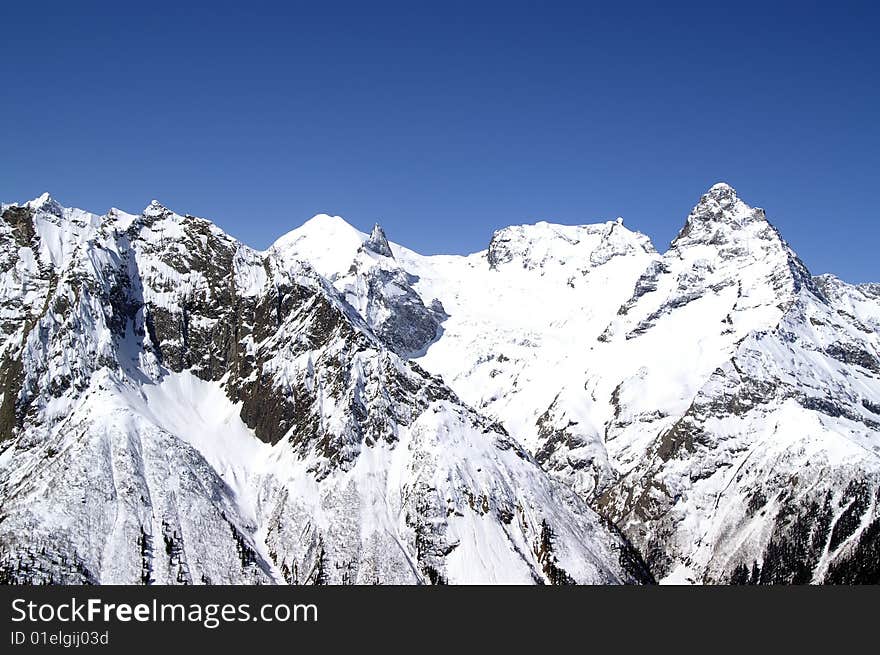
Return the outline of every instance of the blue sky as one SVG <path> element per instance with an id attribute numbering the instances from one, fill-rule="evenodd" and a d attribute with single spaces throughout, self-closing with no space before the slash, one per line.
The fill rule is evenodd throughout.
<path id="1" fill-rule="evenodd" d="M 111 206 L 139 212 L 153 197 L 181 212 L 207 216 L 250 245 L 262 247 L 317 212 L 338 213 L 363 230 L 380 220 L 391 239 L 426 253 L 475 251 L 485 247 L 493 230 L 505 225 L 545 220 L 579 224 L 623 216 L 627 225 L 647 233 L 663 251 L 702 192 L 718 180 L 728 181 L 750 203 L 762 207 L 814 272 L 834 271 L 850 281 L 879 280 L 880 117 L 880 46 L 874 33 L 880 14 L 870 3 L 643 3 L 383 3 L 105 3 L 2 3 L 0 51 L 0 199 L 26 200 L 48 190 L 63 203 L 103 213 Z"/>

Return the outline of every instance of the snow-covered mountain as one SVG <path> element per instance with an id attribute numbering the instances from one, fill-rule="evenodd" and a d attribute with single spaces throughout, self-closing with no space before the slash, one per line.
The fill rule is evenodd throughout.
<path id="1" fill-rule="evenodd" d="M 616 221 L 575 227 L 542 223 L 499 229 L 485 250 L 468 256 L 423 256 L 389 241 L 380 225 L 364 235 L 340 218 L 320 214 L 260 252 L 240 244 L 206 220 L 176 214 L 154 202 L 139 216 L 114 210 L 102 217 L 62 207 L 46 196 L 22 205 L 3 205 L 0 235 L 0 577 L 11 581 L 174 582 L 640 582 L 867 582 L 880 582 L 880 288 L 811 274 L 759 209 L 747 206 L 727 184 L 717 184 L 703 196 L 666 252 L 658 254 L 648 238 Z"/>
<path id="2" fill-rule="evenodd" d="M 880 442 L 878 333 L 850 317 L 824 295 L 807 270 L 759 210 L 745 205 L 728 185 L 716 185 L 702 198 L 667 252 L 642 280 L 609 327 L 594 370 L 588 373 L 586 387 L 605 405 L 604 442 L 619 478 L 598 497 L 598 506 L 621 526 L 639 546 L 660 578 L 702 581 L 754 580 L 779 584 L 878 578 L 878 560 L 869 553 L 877 547 Z"/>
<path id="3" fill-rule="evenodd" d="M 702 197 L 667 252 L 658 254 L 645 236 L 627 229 L 621 221 L 581 226 L 539 224 L 506 228 L 495 233 L 487 250 L 468 256 L 422 256 L 392 243 L 384 263 L 408 274 L 424 305 L 444 308 L 440 334 L 415 361 L 444 379 L 467 403 L 508 428 L 552 475 L 567 484 L 619 526 L 639 548 L 657 577 L 668 582 L 880 582 L 880 289 L 877 285 L 849 285 L 831 276 L 813 277 L 760 210 L 747 206 L 727 184 L 717 184 Z M 360 288 L 359 307 L 369 303 L 369 285 L 357 285 L 359 267 L 350 265 L 365 236 L 337 219 L 322 236 L 342 245 L 331 260 L 315 262 L 339 288 Z M 295 231 L 298 257 L 326 249 L 303 232 Z"/>
<path id="4" fill-rule="evenodd" d="M 354 245 L 352 273 L 335 288 L 319 271 L 333 260 L 334 248 L 311 252 L 314 266 L 296 255 L 297 235 L 289 235 L 264 253 L 239 244 L 207 220 L 179 215 L 154 202 L 138 216 L 114 210 L 102 217 L 63 207 L 45 195 L 26 204 L 0 206 L 0 581 L 25 583 L 635 583 L 652 581 L 640 558 L 621 534 L 565 485 L 551 478 L 506 429 L 465 404 L 442 380 L 406 358 L 437 338 L 445 314 L 438 304 L 422 304 L 409 276 L 388 261 L 389 247 L 380 230 Z M 303 230 L 324 233 L 323 218 L 311 221 Z"/>

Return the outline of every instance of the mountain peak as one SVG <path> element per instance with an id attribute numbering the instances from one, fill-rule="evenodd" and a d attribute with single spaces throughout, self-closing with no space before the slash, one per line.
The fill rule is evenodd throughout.
<path id="1" fill-rule="evenodd" d="M 700 199 L 689 215 L 683 228 L 673 243 L 678 243 L 683 240 L 699 242 L 711 239 L 722 240 L 719 231 L 739 230 L 747 226 L 757 223 L 768 224 L 763 209 L 751 207 L 738 196 L 734 188 L 725 183 L 721 182 L 712 186 Z"/>
<path id="2" fill-rule="evenodd" d="M 52 198 L 49 192 L 45 192 L 36 198 L 26 203 L 27 206 L 34 208 L 41 206 L 52 200 Z"/>
<path id="3" fill-rule="evenodd" d="M 777 297 L 791 299 L 793 293 L 805 287 L 820 294 L 807 268 L 768 220 L 763 209 L 745 203 L 728 184 L 718 183 L 704 194 L 688 216 L 684 226 L 672 243 L 669 252 L 676 258 L 686 261 L 711 259 L 713 263 L 710 269 L 715 271 L 725 269 L 732 271 L 738 278 L 745 267 L 763 271 L 760 278 L 774 289 Z M 758 284 L 753 279 L 749 284 Z"/>
<path id="4" fill-rule="evenodd" d="M 503 264 L 516 261 L 525 269 L 541 270 L 543 275 L 547 267 L 565 267 L 579 262 L 583 264 L 599 265 L 618 255 L 637 253 L 653 253 L 654 249 L 647 237 L 624 227 L 622 217 L 612 221 L 592 224 L 574 225 L 555 224 L 544 221 L 531 224 L 508 226 L 494 232 L 487 251 L 487 258 L 491 269 L 497 269 Z"/>
<path id="5" fill-rule="evenodd" d="M 318 228 L 328 227 L 332 226 L 337 227 L 345 227 L 350 228 L 352 227 L 343 217 L 324 213 L 319 213 L 307 220 L 301 227 Z"/>
<path id="6" fill-rule="evenodd" d="M 380 225 L 376 223 L 373 228 L 369 237 L 364 243 L 364 247 L 373 252 L 380 255 L 393 258 L 393 254 L 384 231 Z"/>
<path id="7" fill-rule="evenodd" d="M 362 247 L 366 235 L 345 221 L 342 217 L 325 214 L 317 214 L 300 226 L 279 237 L 269 248 L 287 262 L 299 259 L 307 260 L 319 274 L 333 280 L 347 271 L 358 249 Z"/>
<path id="8" fill-rule="evenodd" d="M 731 186 L 725 182 L 718 182 L 711 187 L 708 191 L 709 194 L 731 194 L 735 195 L 736 193 L 735 189 Z"/>
<path id="9" fill-rule="evenodd" d="M 25 203 L 25 206 L 33 210 L 40 209 L 55 214 L 59 214 L 62 208 L 60 204 L 51 196 L 49 192 L 45 192 L 36 198 Z"/>
<path id="10" fill-rule="evenodd" d="M 702 196 L 701 201 L 708 199 L 713 201 L 723 207 L 727 207 L 742 202 L 738 196 L 736 190 L 731 186 L 723 181 L 715 184 Z"/>
<path id="11" fill-rule="evenodd" d="M 720 182 L 713 185 L 701 198 L 701 203 L 710 201 L 722 208 L 734 208 L 739 205 L 751 210 L 739 197 L 735 189 L 725 182 Z"/>
<path id="12" fill-rule="evenodd" d="M 360 245 L 364 235 L 342 218 L 343 217 L 321 213 L 314 216 L 306 221 L 300 226 L 281 236 L 273 243 L 272 248 L 277 250 L 287 248 L 305 239 L 314 247 L 327 248 L 339 248 L 342 242 L 346 244 L 355 243 L 354 250 Z"/>
<path id="13" fill-rule="evenodd" d="M 160 216 L 170 212 L 164 205 L 157 200 L 153 198 L 147 206 L 143 211 L 143 216 Z"/>

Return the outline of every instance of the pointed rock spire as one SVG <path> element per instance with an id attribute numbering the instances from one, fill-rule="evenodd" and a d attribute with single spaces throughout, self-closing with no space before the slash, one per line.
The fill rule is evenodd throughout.
<path id="1" fill-rule="evenodd" d="M 711 239 L 726 240 L 717 230 L 722 230 L 731 236 L 746 226 L 757 222 L 768 224 L 763 209 L 750 207 L 738 196 L 734 188 L 725 183 L 721 182 L 712 186 L 700 199 L 689 215 L 683 228 L 673 243 L 679 243 L 686 239 L 690 241 L 707 241 Z"/>
<path id="2" fill-rule="evenodd" d="M 26 207 L 33 210 L 39 209 L 52 214 L 60 215 L 62 207 L 48 192 L 44 192 L 43 194 L 32 200 L 25 203 Z"/>
<path id="3" fill-rule="evenodd" d="M 383 229 L 377 222 L 373 228 L 369 237 L 364 243 L 364 247 L 377 254 L 393 258 L 393 254 Z"/>
<path id="4" fill-rule="evenodd" d="M 34 208 L 39 207 L 53 200 L 49 192 L 45 192 L 36 198 L 26 203 L 29 207 Z"/>

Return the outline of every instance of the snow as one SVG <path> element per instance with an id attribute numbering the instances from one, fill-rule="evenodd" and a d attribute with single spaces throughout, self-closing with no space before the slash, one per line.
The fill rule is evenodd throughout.
<path id="1" fill-rule="evenodd" d="M 420 280 L 414 286 L 424 298 L 439 299 L 450 318 L 443 323 L 443 337 L 418 360 L 425 368 L 442 376 L 467 402 L 504 422 L 528 446 L 534 446 L 536 437 L 535 418 L 549 406 L 559 389 L 555 382 L 582 373 L 589 365 L 591 354 L 587 348 L 572 351 L 572 343 L 588 343 L 605 329 L 608 317 L 625 301 L 646 264 L 656 256 L 640 236 L 612 223 L 589 226 L 563 226 L 544 223 L 510 229 L 523 247 L 519 261 L 510 261 L 493 270 L 484 251 L 468 256 L 422 256 L 399 246 L 394 249 L 397 260 Z M 610 245 L 611 250 L 629 254 L 593 264 L 590 257 Z"/>
<path id="2" fill-rule="evenodd" d="M 35 205 L 34 228 L 39 238 L 40 249 L 39 254 L 41 261 L 59 270 L 65 270 L 73 258 L 74 251 L 94 237 L 101 222 L 100 217 L 90 213 L 75 209 L 59 209 L 60 216 L 51 211 L 44 211 L 46 202 Z"/>
<path id="3" fill-rule="evenodd" d="M 368 237 L 337 216 L 319 214 L 260 252 L 239 244 L 206 221 L 176 214 L 154 201 L 140 217 L 113 210 L 105 217 L 63 207 L 43 196 L 31 202 L 38 239 L 34 248 L 20 246 L 0 224 L 0 318 L 8 322 L 64 299 L 62 312 L 46 311 L 26 335 L 24 325 L 3 332 L 0 354 L 21 352 L 30 389 L 50 389 L 56 380 L 73 380 L 65 393 L 38 392 L 33 421 L 0 456 L 0 499 L 38 529 L 44 544 L 81 557 L 108 583 L 138 580 L 142 561 L 131 545 L 148 534 L 159 551 L 170 531 L 189 545 L 187 565 L 156 563 L 155 579 L 168 583 L 189 576 L 232 582 L 305 581 L 321 555 L 338 565 L 328 573 L 334 581 L 423 583 L 431 569 L 453 583 L 530 583 L 548 578 L 537 553 L 543 520 L 554 528 L 554 562 L 580 582 L 625 582 L 614 540 L 585 503 L 597 502 L 645 552 L 662 540 L 661 583 L 674 584 L 726 581 L 735 565 L 761 563 L 785 516 L 831 497 L 836 521 L 847 505 L 844 490 L 855 480 L 880 485 L 878 354 L 880 350 L 880 293 L 876 287 L 848 285 L 832 276 L 812 277 L 760 211 L 745 204 L 728 184 L 718 183 L 702 196 L 679 236 L 663 255 L 620 220 L 574 226 L 542 222 L 499 229 L 486 250 L 468 255 L 423 255 L 391 242 L 392 258 L 382 255 L 378 228 Z M 244 380 L 203 380 L 193 371 L 170 372 L 152 353 L 152 346 L 186 348 L 185 339 L 173 334 L 152 345 L 143 307 L 120 334 L 107 301 L 116 275 L 125 270 L 151 312 L 159 307 L 179 317 L 195 296 L 213 309 L 186 315 L 188 326 L 205 334 L 224 326 L 216 282 L 189 257 L 188 246 L 230 252 L 233 269 L 225 279 L 238 299 L 276 299 L 277 288 L 298 285 L 340 312 L 346 326 L 315 346 L 306 336 L 314 327 L 307 312 L 294 312 L 258 341 L 246 329 L 236 346 L 259 364 Z M 312 411 L 324 441 L 296 441 L 293 429 L 274 445 L 261 442 L 241 418 L 242 405 L 229 400 L 231 383 L 251 384 L 271 380 L 272 393 L 313 394 Z M 382 331 L 401 313 L 434 336 L 410 351 L 392 347 Z M 813 574 L 818 583 L 880 511 L 873 500 L 854 533 L 836 548 L 820 548 Z M 394 417 L 376 439 L 366 439 L 352 427 L 360 410 L 372 421 Z M 257 554 L 249 565 L 235 555 L 243 543 Z M 326 443 L 338 444 L 337 461 L 329 461 Z"/>
<path id="4" fill-rule="evenodd" d="M 307 261 L 318 273 L 332 281 L 338 276 L 343 274 L 351 264 L 355 254 L 368 236 L 357 230 L 340 217 L 323 214 L 318 214 L 299 227 L 276 240 L 269 249 L 280 261 Z"/>
<path id="5" fill-rule="evenodd" d="M 439 374 L 465 401 L 500 422 L 535 453 L 545 442 L 548 427 L 568 434 L 568 446 L 556 446 L 544 465 L 589 498 L 617 479 L 645 475 L 646 459 L 660 437 L 679 420 L 702 394 L 719 393 L 714 378 L 734 360 L 753 377 L 821 397 L 833 388 L 838 397 L 877 399 L 878 384 L 821 353 L 845 334 L 853 343 L 866 340 L 865 331 L 848 323 L 813 296 L 805 268 L 764 218 L 764 211 L 746 206 L 727 183 L 713 185 L 686 221 L 688 228 L 661 258 L 636 232 L 609 229 L 621 222 L 582 226 L 561 226 L 548 223 L 507 228 L 496 233 L 490 250 L 467 256 L 424 256 L 392 243 L 395 259 L 404 270 L 418 278 L 415 288 L 425 301 L 439 298 L 447 314 L 441 337 L 416 360 L 429 371 Z M 681 552 L 664 582 L 699 582 L 704 574 L 725 575 L 723 566 L 748 543 L 755 558 L 769 539 L 775 512 L 742 525 L 743 489 L 759 481 L 761 462 L 771 461 L 825 461 L 823 474 L 835 480 L 841 467 L 857 466 L 874 472 L 880 447 L 874 431 L 860 424 L 815 413 L 789 398 L 771 415 L 757 406 L 745 421 L 731 418 L 706 423 L 702 428 L 725 448 L 710 456 L 665 464 L 656 479 L 678 496 L 673 553 Z M 827 281 L 837 306 L 876 332 L 880 325 L 877 294 L 837 281 Z M 637 279 L 657 263 L 652 289 L 630 301 Z M 460 526 L 460 539 L 492 541 L 492 534 L 469 522 Z M 343 277 L 355 255 L 355 241 L 326 274 Z M 789 337 L 763 339 L 778 328 L 797 335 L 798 343 L 818 345 L 791 349 Z M 804 328 L 811 321 L 834 326 L 835 332 Z M 878 341 L 869 335 L 868 351 L 878 352 Z M 739 535 L 730 547 L 723 545 L 733 532 Z M 691 483 L 693 476 L 707 476 L 705 482 Z M 845 458 L 827 456 L 836 452 L 849 453 Z M 813 315 L 809 322 L 799 310 Z"/>
<path id="6" fill-rule="evenodd" d="M 147 384 L 140 388 L 140 398 L 130 393 L 125 396 L 133 409 L 160 428 L 182 439 L 198 451 L 235 493 L 240 505 L 248 508 L 252 517 L 256 517 L 256 503 L 251 491 L 253 470 L 258 470 L 260 461 L 265 458 L 269 447 L 257 439 L 240 418 L 240 406 L 230 402 L 221 383 L 203 381 L 187 371 L 167 375 L 157 384 Z"/>
<path id="7" fill-rule="evenodd" d="M 335 217 L 318 216 L 262 254 L 242 246 L 201 219 L 176 214 L 154 202 L 140 218 L 115 211 L 101 218 L 71 210 L 36 213 L 41 262 L 31 253 L 17 256 L 19 268 L 3 269 L 11 301 L 48 266 L 56 280 L 36 287 L 48 305 L 62 308 L 42 315 L 21 350 L 34 416 L 0 458 L 0 499 L 12 518 L 0 526 L 5 549 L 0 556 L 18 558 L 15 571 L 27 581 L 218 583 L 308 581 L 325 557 L 330 581 L 420 583 L 435 575 L 455 584 L 477 581 L 531 583 L 548 579 L 537 549 L 544 522 L 555 531 L 553 561 L 578 582 L 632 582 L 641 579 L 619 562 L 620 542 L 570 490 L 551 480 L 517 443 L 460 401 L 438 381 L 385 349 L 342 295 L 353 283 L 351 301 L 358 306 L 357 280 L 347 275 L 353 258 L 360 258 L 363 272 L 391 275 L 385 294 L 392 305 L 375 308 L 371 320 L 388 316 L 393 304 L 412 300 L 411 283 L 393 259 L 361 248 L 365 236 Z M 187 347 L 187 337 L 172 330 L 180 322 L 202 334 L 221 327 L 226 306 L 217 306 L 218 285 L 233 284 L 233 297 L 275 300 L 276 287 L 300 285 L 295 294 L 324 302 L 345 326 L 316 340 L 309 338 L 315 317 L 296 308 L 258 342 L 246 332 L 239 343 L 243 351 L 262 360 L 245 379 L 204 380 L 193 370 L 170 371 L 154 349 L 176 352 Z M 242 406 L 229 400 L 232 385 L 250 385 L 258 378 L 271 381 L 273 395 L 308 388 L 315 401 L 299 411 L 313 412 L 321 433 L 299 435 L 292 429 L 273 446 L 261 441 L 242 419 Z M 232 253 L 232 275 L 218 280 L 189 256 L 188 247 Z M 361 409 L 388 428 L 366 440 L 352 410 Z M 162 334 L 144 324 L 161 309 L 170 316 Z M 317 267 L 338 283 L 335 288 L 315 271 Z M 207 312 L 189 303 L 196 296 Z"/>
<path id="8" fill-rule="evenodd" d="M 25 203 L 25 207 L 26 206 L 33 209 L 37 209 L 45 205 L 51 200 L 51 195 L 47 192 L 41 193 L 41 195 L 34 199 Z"/>

